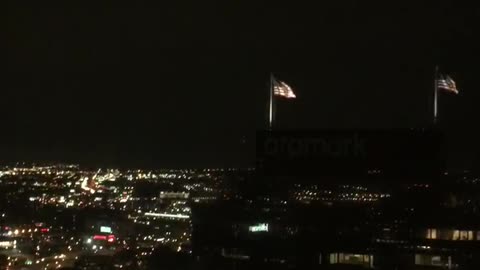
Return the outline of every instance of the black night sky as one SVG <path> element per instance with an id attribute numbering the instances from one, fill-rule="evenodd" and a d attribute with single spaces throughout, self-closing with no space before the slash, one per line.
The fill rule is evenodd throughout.
<path id="1" fill-rule="evenodd" d="M 478 84 L 479 10 L 456 1 L 436 1 L 428 4 L 421 1 L 375 2 L 347 0 L 287 5 L 244 1 L 163 1 L 155 6 L 140 4 L 83 4 L 79 6 L 61 1 L 52 6 L 44 2 L 27 7 L 11 3 L 6 9 L 7 33 L 6 37 L 7 71 L 1 85 L 0 111 L 3 119 L 0 141 L 0 157 L 2 161 L 36 160 L 43 161 L 65 160 L 89 165 L 167 167 L 246 165 L 252 158 L 255 130 L 264 127 L 270 70 L 295 89 L 298 100 L 279 103 L 279 126 L 286 128 L 372 128 L 425 127 L 430 125 L 434 67 L 437 63 L 456 80 L 461 92 L 458 96 L 443 94 L 440 98 L 440 126 L 447 133 L 451 167 L 462 168 L 480 164 L 480 113 Z"/>

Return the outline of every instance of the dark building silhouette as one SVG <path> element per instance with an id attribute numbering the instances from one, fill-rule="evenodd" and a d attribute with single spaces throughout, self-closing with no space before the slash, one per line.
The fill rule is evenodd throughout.
<path id="1" fill-rule="evenodd" d="M 366 269 L 477 269 L 480 256 L 480 230 L 478 200 L 474 203 L 479 188 L 467 182 L 460 182 L 445 173 L 442 134 L 433 129 L 410 130 L 324 131 L 276 131 L 259 133 L 257 140 L 257 155 L 259 164 L 255 173 L 246 178 L 241 187 L 239 199 L 204 205 L 197 205 L 193 210 L 193 255 L 198 262 L 214 269 L 248 269 L 254 266 L 274 267 L 279 269 Z"/>

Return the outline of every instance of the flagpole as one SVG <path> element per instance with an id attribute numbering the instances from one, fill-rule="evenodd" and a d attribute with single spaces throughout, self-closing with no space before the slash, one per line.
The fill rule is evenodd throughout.
<path id="1" fill-rule="evenodd" d="M 433 122 L 435 126 L 437 124 L 438 110 L 438 77 L 439 69 L 438 64 L 435 68 L 434 87 L 434 115 Z"/>
<path id="2" fill-rule="evenodd" d="M 271 73 L 270 76 L 270 94 L 269 113 L 269 130 L 272 130 L 273 126 L 274 116 L 274 92 L 273 73 Z"/>

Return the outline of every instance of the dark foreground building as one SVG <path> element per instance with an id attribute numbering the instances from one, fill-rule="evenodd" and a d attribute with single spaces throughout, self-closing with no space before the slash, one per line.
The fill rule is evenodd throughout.
<path id="1" fill-rule="evenodd" d="M 259 163 L 256 174 L 246 178 L 241 187 L 239 199 L 204 205 L 197 205 L 193 210 L 193 254 L 196 261 L 207 269 L 249 269 L 255 266 L 284 269 L 480 269 L 480 203 L 477 198 L 480 193 L 478 182 L 466 181 L 445 174 L 442 138 L 435 130 L 395 130 L 391 131 L 266 132 L 259 134 L 257 143 Z"/>

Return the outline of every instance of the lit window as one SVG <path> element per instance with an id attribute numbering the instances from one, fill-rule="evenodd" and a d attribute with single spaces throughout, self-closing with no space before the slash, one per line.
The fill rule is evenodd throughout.
<path id="1" fill-rule="evenodd" d="M 447 266 L 449 262 L 451 259 L 450 257 L 434 255 L 424 254 L 416 254 L 415 257 L 415 263 L 416 265 L 433 266 L 438 266 L 443 267 Z"/>
<path id="2" fill-rule="evenodd" d="M 330 264 L 344 264 L 357 265 L 361 265 L 366 267 L 373 268 L 373 255 L 363 254 L 358 254 L 338 253 L 332 253 L 334 254 L 330 254 Z"/>
<path id="3" fill-rule="evenodd" d="M 330 255 L 330 264 L 336 264 L 338 263 L 337 256 L 339 254 L 333 253 L 331 254 Z"/>
<path id="4" fill-rule="evenodd" d="M 437 239 L 437 229 L 428 229 L 427 232 L 427 239 Z"/>
<path id="5" fill-rule="evenodd" d="M 452 240 L 459 240 L 460 238 L 460 232 L 458 230 L 454 230 Z"/>
<path id="6" fill-rule="evenodd" d="M 438 266 L 442 266 L 442 258 L 439 256 L 432 256 L 431 259 L 431 265 Z"/>
<path id="7" fill-rule="evenodd" d="M 474 232 L 472 231 L 466 231 L 454 230 L 454 231 L 453 235 L 452 240 L 459 240 L 461 241 L 474 240 Z"/>

